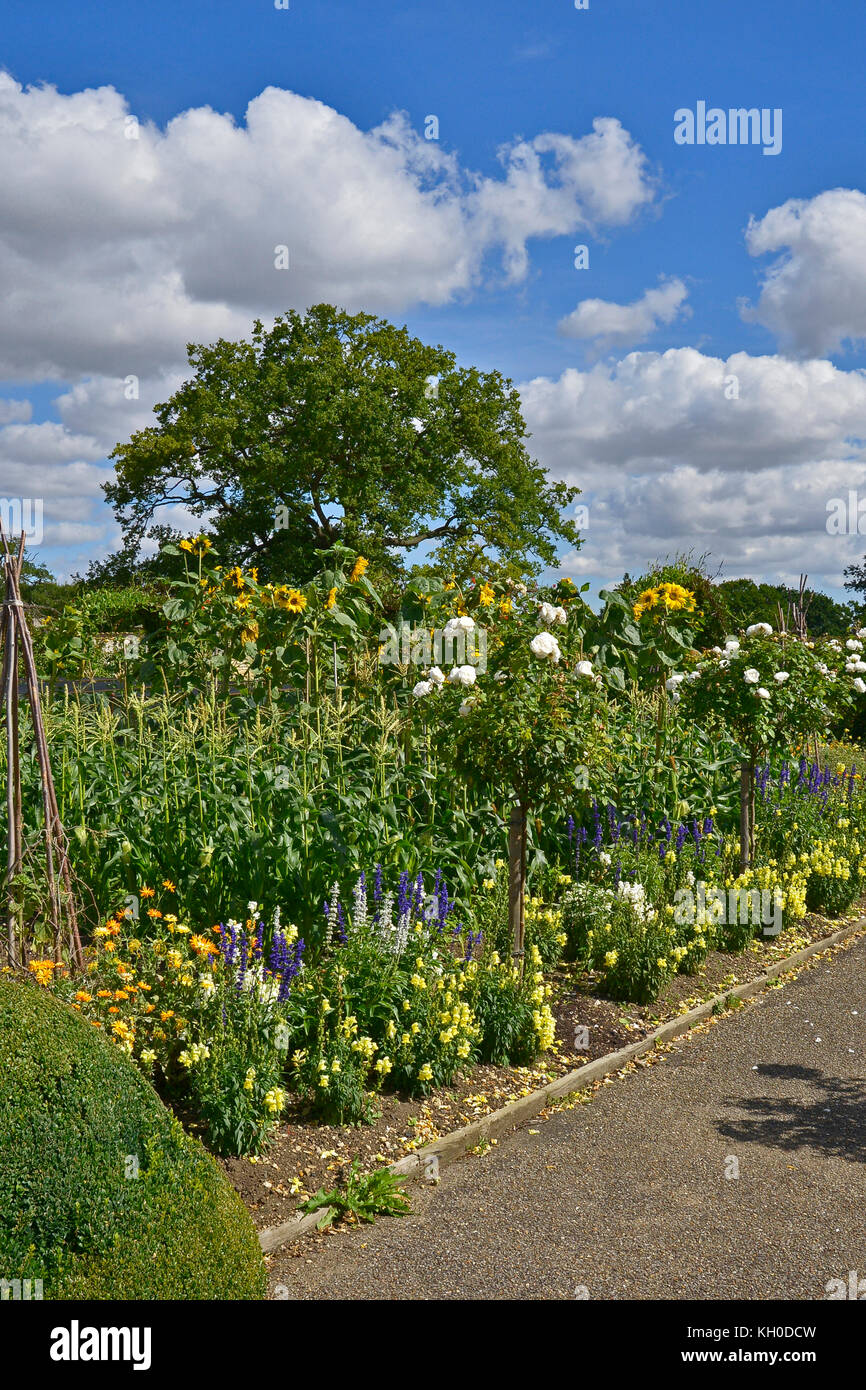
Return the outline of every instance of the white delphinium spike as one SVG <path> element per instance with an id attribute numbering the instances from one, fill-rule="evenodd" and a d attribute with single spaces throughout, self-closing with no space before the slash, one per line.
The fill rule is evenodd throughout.
<path id="1" fill-rule="evenodd" d="M 368 914 L 368 905 L 366 885 L 363 873 L 359 878 L 353 891 L 353 925 L 356 930 L 362 931 L 366 929 Z"/>
<path id="2" fill-rule="evenodd" d="M 393 893 L 386 892 L 382 901 L 378 930 L 381 941 L 388 949 L 392 949 L 393 923 L 392 919 L 393 913 Z"/>
<path id="3" fill-rule="evenodd" d="M 400 916 L 398 922 L 396 930 L 394 946 L 394 951 L 396 955 L 401 955 L 406 948 L 408 940 L 412 912 L 411 903 Z"/>
<path id="4" fill-rule="evenodd" d="M 339 884 L 335 881 L 332 886 L 328 907 L 328 911 L 326 931 L 326 947 L 330 948 L 333 944 L 336 934 L 338 922 Z"/>

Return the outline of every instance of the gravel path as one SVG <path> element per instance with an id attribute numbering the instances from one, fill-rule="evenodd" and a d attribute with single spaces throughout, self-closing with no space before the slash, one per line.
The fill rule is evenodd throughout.
<path id="1" fill-rule="evenodd" d="M 472 1156 L 444 1170 L 439 1188 L 412 1187 L 413 1214 L 380 1221 L 373 1227 L 300 1243 L 291 1254 L 278 1251 L 271 1275 L 287 1289 L 276 1296 L 300 1299 L 750 1299 L 824 1299 L 828 1280 L 866 1273 L 866 943 L 861 940 L 742 1010 L 678 1042 L 655 1064 L 604 1085 L 592 1102 L 561 1111 L 503 1139 L 483 1157 Z"/>

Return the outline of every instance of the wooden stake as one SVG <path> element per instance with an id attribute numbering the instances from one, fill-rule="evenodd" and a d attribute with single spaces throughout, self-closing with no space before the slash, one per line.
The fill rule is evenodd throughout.
<path id="1" fill-rule="evenodd" d="M 5 599 L 3 624 L 4 656 L 2 685 L 6 714 L 7 790 L 7 882 L 10 886 L 7 923 L 9 964 L 14 967 L 25 963 L 19 958 L 18 939 L 19 910 L 11 884 L 21 870 L 23 849 L 22 838 L 22 817 L 18 714 L 18 667 L 12 592 L 11 574 L 7 571 L 5 578 Z M 19 548 L 19 563 L 22 552 Z M 11 555 L 8 564 L 11 569 Z"/>

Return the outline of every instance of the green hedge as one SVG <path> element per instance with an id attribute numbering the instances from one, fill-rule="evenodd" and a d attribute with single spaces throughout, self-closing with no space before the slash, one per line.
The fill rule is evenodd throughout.
<path id="1" fill-rule="evenodd" d="M 185 1132 L 126 1057 L 74 1011 L 39 986 L 7 976 L 0 978 L 0 1278 L 42 1278 L 45 1299 L 199 1300 L 263 1298 L 267 1281 L 256 1234 L 245 1208 L 212 1158 Z"/>

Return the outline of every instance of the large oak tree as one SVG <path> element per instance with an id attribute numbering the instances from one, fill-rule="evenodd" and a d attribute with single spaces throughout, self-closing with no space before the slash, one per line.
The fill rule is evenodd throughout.
<path id="1" fill-rule="evenodd" d="M 555 559 L 559 543 L 580 544 L 574 524 L 562 516 L 578 490 L 551 481 L 529 454 L 518 393 L 500 373 L 458 367 L 453 352 L 428 345 L 386 321 L 364 313 L 354 315 L 319 304 L 303 315 L 289 311 L 268 330 L 257 320 L 250 340 L 188 347 L 192 376 L 168 401 L 155 407 L 156 423 L 115 448 L 116 480 L 105 489 L 124 530 L 126 555 L 135 554 L 146 537 L 163 534 L 167 509 L 180 503 L 201 519 L 226 561 L 257 564 L 263 578 L 290 575 L 300 581 L 321 566 L 315 554 L 341 542 L 392 568 L 419 546 L 446 565 L 462 554 L 483 552 L 492 561 L 534 573 Z"/>

